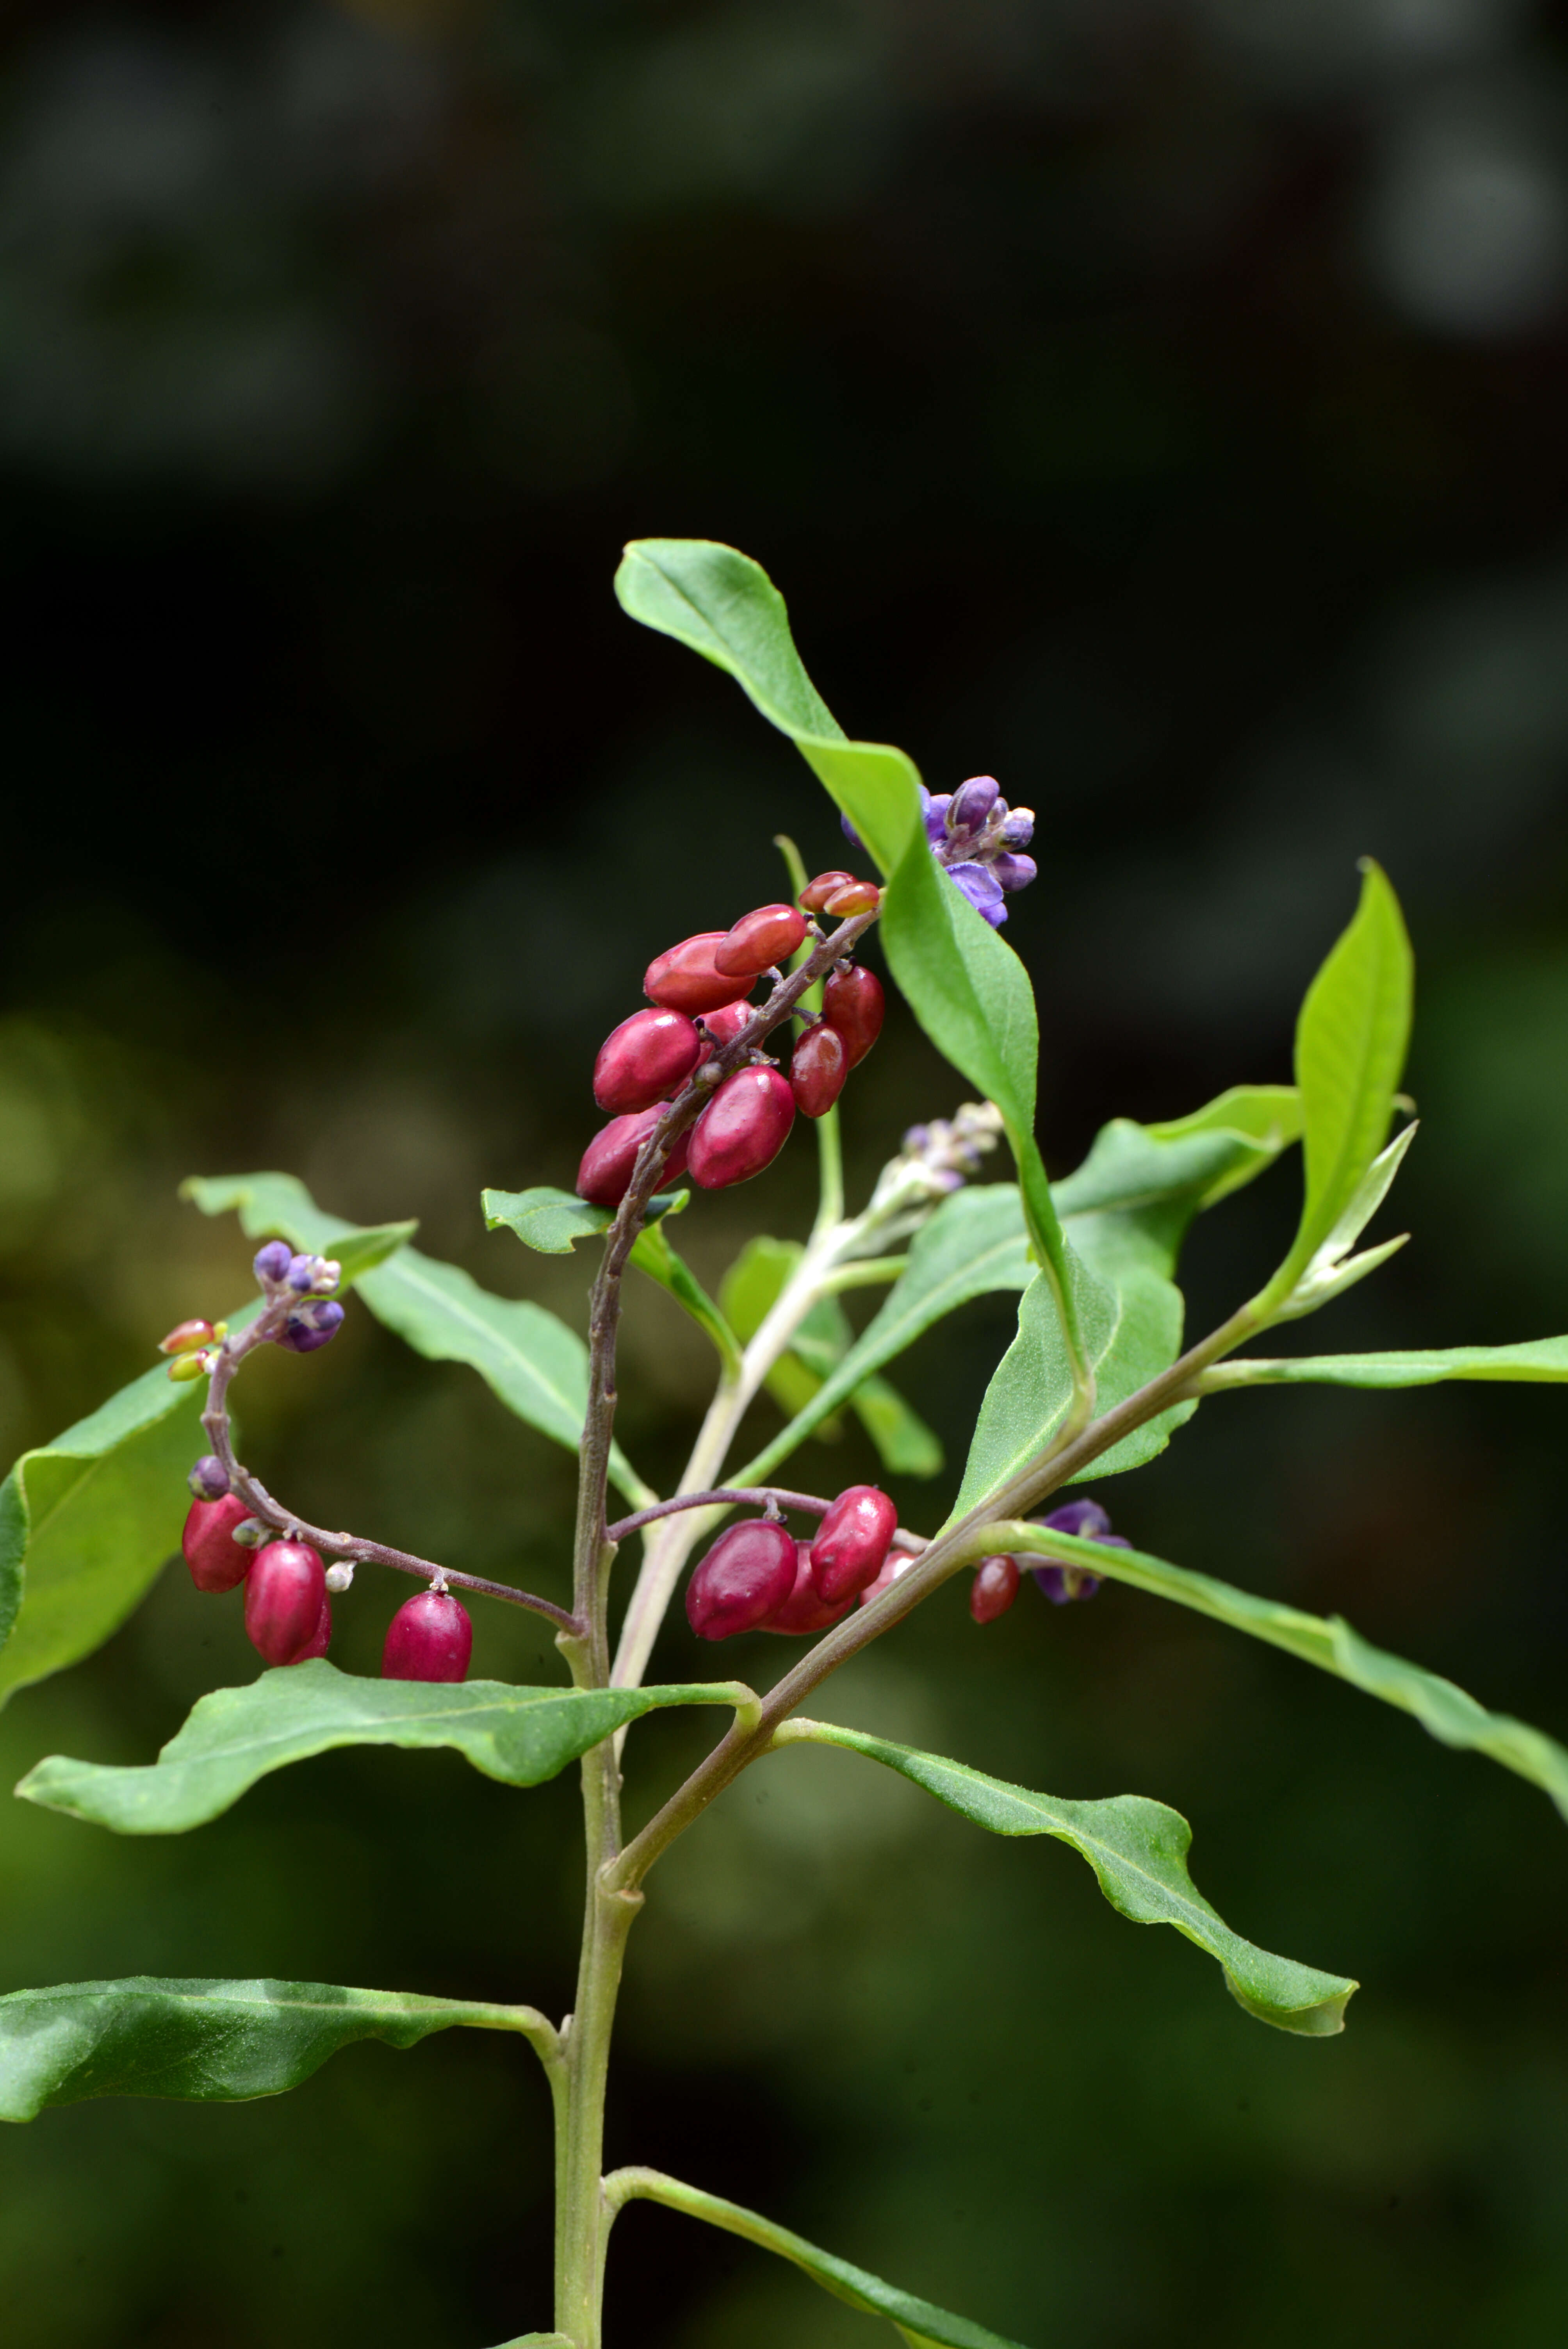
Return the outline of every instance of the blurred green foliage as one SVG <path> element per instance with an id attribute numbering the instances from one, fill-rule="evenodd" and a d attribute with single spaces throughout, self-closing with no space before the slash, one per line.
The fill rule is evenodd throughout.
<path id="1" fill-rule="evenodd" d="M 1317 1328 L 1324 1345 L 1500 1341 L 1568 1327 L 1568 837 L 1560 25 L 1516 8 L 840 0 L 252 0 L 26 1 L 8 16 L 0 133 L 0 462 L 7 487 L 9 862 L 0 1054 L 0 1417 L 7 1458 L 141 1370 L 164 1327 L 241 1295 L 248 1247 L 174 1201 L 185 1173 L 281 1164 L 359 1221 L 419 1215 L 421 1246 L 579 1319 L 587 1270 L 482 1235 L 479 1189 L 569 1181 L 592 1119 L 585 1069 L 655 949 L 779 893 L 772 832 L 791 830 L 813 867 L 844 853 L 825 800 L 725 682 L 620 619 L 608 584 L 622 539 L 646 531 L 726 536 L 758 556 L 791 598 L 809 668 L 851 731 L 906 741 L 935 788 L 983 769 L 1042 813 L 1042 876 L 1010 924 L 1042 999 L 1044 1149 L 1063 1173 L 1106 1116 L 1175 1117 L 1233 1080 L 1284 1077 L 1291 1011 L 1374 852 L 1401 891 L 1420 963 L 1412 1085 L 1425 1118 L 1398 1201 L 1415 1243 Z M 1246 2022 L 1195 1951 L 1124 1925 L 1068 1853 L 995 1843 L 843 1754 L 788 1752 L 759 1768 L 661 1868 L 634 1942 L 609 2149 L 728 2192 L 884 2275 L 1030 2340 L 1103 2349 L 1555 2349 L 1568 2330 L 1564 1854 L 1541 1795 L 1281 1658 L 1116 1590 L 974 1631 L 954 1590 L 833 1688 L 838 1717 L 1068 1796 L 1147 1793 L 1192 1818 L 1204 1888 L 1240 1931 L 1364 1981 L 1342 2041 L 1297 2044 Z M 548 2250 L 546 2098 L 528 2052 L 450 2033 L 407 2054 L 356 2048 L 287 2099 L 233 2109 L 88 2104 L 0 2137 L 0 2285 L 8 2349 L 476 2349 L 544 2321 Z M 566 2005 L 576 1892 L 571 1783 L 517 1795 L 444 1756 L 372 1753 L 285 1772 L 191 1837 L 129 1845 L 17 1804 L 0 1813 L 4 1987 L 123 1973 L 266 1974 Z M 1550 1392 L 1445 1389 L 1396 1397 L 1266 1392 L 1216 1401 L 1117 1500 L 1141 1547 L 1326 1611 L 1563 1734 L 1563 1405 Z M 457 1367 L 422 1364 L 354 1311 L 331 1350 L 247 1377 L 246 1449 L 302 1506 L 468 1568 L 563 1588 L 573 1466 Z M 144 1761 L 204 1688 L 251 1675 L 236 1611 L 168 1578 L 106 1651 L 0 1716 L 11 1779 L 47 1751 Z M 757 2252 L 635 2206 L 616 2231 L 611 2335 L 644 2349 L 849 2349 L 872 2329 Z M 621 1380 L 627 1450 L 667 1484 L 701 1403 L 705 1341 L 639 1282 Z M 897 1016 L 846 1100 L 851 1182 L 863 1186 L 905 1123 L 954 1106 L 955 1083 Z M 1188 1257 L 1195 1319 L 1232 1304 L 1287 1240 L 1296 1197 L 1281 1172 L 1199 1225 Z M 992 1299 L 899 1368 L 955 1468 L 1011 1309 Z M 809 1217 L 799 1144 L 754 1185 L 692 1210 L 679 1243 L 710 1292 L 751 1230 L 799 1237 Z M 480 1616 L 476 1671 L 549 1680 L 559 1666 L 527 1627 Z M 398 1593 L 360 1579 L 334 1653 L 368 1671 Z M 648 1804 L 706 1733 L 671 1716 L 633 1733 Z M 804 1483 L 877 1473 L 852 1424 Z M 949 1486 L 908 1485 L 905 1516 L 934 1523 Z M 726 1653 L 743 1673 L 778 1668 L 761 1639 Z M 673 1628 L 654 1669 L 682 1678 L 690 1652 Z"/>

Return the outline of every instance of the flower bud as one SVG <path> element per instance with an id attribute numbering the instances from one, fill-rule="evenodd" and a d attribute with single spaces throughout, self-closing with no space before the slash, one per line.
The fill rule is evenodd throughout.
<path id="1" fill-rule="evenodd" d="M 159 1344 L 159 1350 L 166 1355 L 178 1357 L 186 1355 L 211 1343 L 217 1334 L 213 1323 L 202 1319 L 191 1319 L 176 1325 Z"/>
<path id="2" fill-rule="evenodd" d="M 253 1268 L 256 1278 L 263 1283 L 275 1283 L 283 1280 L 287 1273 L 294 1253 L 287 1243 L 279 1238 L 266 1243 L 254 1256 Z"/>
<path id="3" fill-rule="evenodd" d="M 1046 1527 L 1088 1540 L 1102 1540 L 1109 1534 L 1112 1522 L 1101 1504 L 1087 1496 L 1068 1503 L 1033 1521 Z"/>
<path id="4" fill-rule="evenodd" d="M 824 987 L 823 1017 L 843 1039 L 851 1070 L 868 1054 L 881 1031 L 886 1004 L 882 985 L 873 973 L 856 965 L 846 970 L 834 970 L 829 977 Z"/>
<path id="5" fill-rule="evenodd" d="M 992 859 L 991 869 L 1005 893 L 1010 893 L 1030 885 L 1037 877 L 1038 868 L 1036 860 L 1026 854 L 1006 852 Z"/>
<path id="6" fill-rule="evenodd" d="M 317 1552 L 305 1542 L 273 1540 L 256 1554 L 245 1581 L 245 1628 L 248 1638 L 268 1663 L 279 1667 L 294 1661 L 318 1633 L 326 1597 L 324 1568 Z"/>
<path id="7" fill-rule="evenodd" d="M 335 1595 L 346 1592 L 353 1587 L 356 1563 L 352 1560 L 338 1560 L 325 1569 L 325 1580 L 327 1591 Z"/>
<path id="8" fill-rule="evenodd" d="M 397 1609 L 387 1630 L 383 1654 L 383 1678 L 428 1682 L 460 1683 L 467 1675 L 472 1647 L 472 1621 L 464 1605 L 449 1592 L 429 1589 L 417 1594 Z"/>
<path id="9" fill-rule="evenodd" d="M 330 1600 L 324 1594 L 320 1613 L 315 1629 L 310 1639 L 296 1651 L 285 1659 L 288 1665 L 294 1665 L 325 1654 L 329 1644 L 332 1627 Z"/>
<path id="10" fill-rule="evenodd" d="M 233 1526 L 232 1539 L 252 1552 L 259 1548 L 273 1537 L 274 1529 L 255 1516 L 247 1516 Z"/>
<path id="11" fill-rule="evenodd" d="M 1034 810 L 1025 807 L 1015 807 L 1008 813 L 1000 828 L 1000 838 L 1006 849 L 1017 850 L 1027 848 L 1033 838 L 1036 819 Z"/>
<path id="12" fill-rule="evenodd" d="M 180 1354 L 169 1362 L 167 1371 L 169 1379 L 176 1382 L 190 1382 L 210 1374 L 212 1358 L 207 1352 Z"/>
<path id="13" fill-rule="evenodd" d="M 287 1349 L 302 1354 L 311 1352 L 328 1343 L 336 1333 L 345 1318 L 345 1308 L 337 1301 L 309 1302 L 290 1314 L 276 1341 Z"/>
<path id="14" fill-rule="evenodd" d="M 234 1529 L 248 1515 L 248 1506 L 235 1495 L 227 1494 L 211 1500 L 196 1499 L 187 1516 L 181 1534 L 181 1551 L 197 1589 L 208 1593 L 222 1592 L 235 1588 L 245 1577 L 252 1562 L 250 1553 L 234 1541 Z"/>
<path id="15" fill-rule="evenodd" d="M 995 779 L 988 776 L 980 776 L 967 780 L 953 796 L 946 818 L 947 831 L 954 835 L 977 833 L 983 828 L 1000 796 L 999 787 Z"/>
<path id="16" fill-rule="evenodd" d="M 198 1459 L 189 1472 L 187 1481 L 190 1489 L 198 1500 L 214 1501 L 227 1495 L 230 1489 L 228 1475 L 216 1455 L 207 1454 Z"/>
<path id="17" fill-rule="evenodd" d="M 840 888 L 852 883 L 857 876 L 842 869 L 831 869 L 813 878 L 800 894 L 799 903 L 807 912 L 819 913 L 822 911 L 829 897 Z"/>
<path id="18" fill-rule="evenodd" d="M 615 1118 L 593 1139 L 581 1162 L 576 1183 L 577 1195 L 593 1204 L 613 1207 L 618 1206 L 628 1190 L 642 1143 L 664 1113 L 656 1104 L 642 1112 Z M 680 1133 L 670 1147 L 660 1178 L 674 1183 L 686 1170 L 691 1135 L 689 1127 Z"/>
<path id="19" fill-rule="evenodd" d="M 862 849 L 864 844 L 854 827 L 850 817 L 841 813 L 840 819 L 841 831 L 851 845 L 858 849 Z"/>
<path id="20" fill-rule="evenodd" d="M 819 1595 L 830 1606 L 854 1596 L 876 1580 L 883 1567 L 897 1523 L 897 1508 L 890 1497 L 878 1488 L 865 1485 L 851 1486 L 839 1495 L 825 1516 L 810 1551 L 813 1577 Z"/>
<path id="21" fill-rule="evenodd" d="M 881 902 L 881 891 L 877 885 L 865 880 L 853 880 L 839 888 L 826 899 L 822 911 L 830 916 L 841 919 L 879 909 Z"/>
<path id="22" fill-rule="evenodd" d="M 991 1555 L 981 1559 L 970 1589 L 969 1607 L 973 1620 L 983 1625 L 995 1620 L 1013 1606 L 1020 1586 L 1021 1577 L 1017 1560 L 1009 1555 Z"/>
<path id="23" fill-rule="evenodd" d="M 923 811 L 924 824 L 928 839 L 934 847 L 941 844 L 945 841 L 947 829 L 946 821 L 952 802 L 952 794 L 928 795 Z"/>
<path id="24" fill-rule="evenodd" d="M 645 972 L 644 991 L 655 1004 L 693 1015 L 728 1005 L 750 991 L 754 975 L 726 975 L 717 970 L 713 955 L 728 933 L 716 931 L 695 935 L 657 957 Z"/>
<path id="25" fill-rule="evenodd" d="M 693 1571 L 686 1590 L 686 1610 L 691 1628 L 701 1639 L 720 1640 L 759 1627 L 791 1596 L 797 1577 L 797 1547 L 795 1539 L 779 1521 L 764 1517 L 746 1521 L 723 1532 Z"/>
<path id="26" fill-rule="evenodd" d="M 312 1282 L 310 1293 L 315 1297 L 329 1297 L 336 1289 L 342 1278 L 341 1266 L 337 1260 L 327 1258 L 318 1258 L 316 1274 Z"/>
<path id="27" fill-rule="evenodd" d="M 309 1294 L 323 1260 L 312 1253 L 296 1253 L 291 1259 L 284 1276 L 285 1285 L 301 1296 Z"/>
<path id="28" fill-rule="evenodd" d="M 634 1014 L 616 1027 L 600 1049 L 593 1069 L 593 1095 L 601 1110 L 633 1114 L 647 1109 L 682 1088 L 699 1062 L 702 1042 L 691 1019 L 684 1012 L 655 1007 Z"/>
<path id="29" fill-rule="evenodd" d="M 830 1627 L 848 1612 L 854 1600 L 851 1593 L 834 1605 L 823 1600 L 816 1588 L 810 1566 L 810 1545 L 797 1540 L 795 1580 L 785 1600 L 758 1627 L 767 1632 L 798 1635 L 814 1634 Z"/>
<path id="30" fill-rule="evenodd" d="M 795 1103 L 803 1115 L 815 1119 L 823 1116 L 832 1107 L 841 1091 L 850 1067 L 845 1041 L 835 1029 L 823 1020 L 801 1037 L 793 1049 L 789 1079 Z"/>
<path id="31" fill-rule="evenodd" d="M 808 932 L 804 916 L 791 905 L 778 902 L 755 910 L 738 920 L 714 951 L 714 966 L 718 973 L 752 978 L 771 967 L 781 963 L 798 948 Z"/>
<path id="32" fill-rule="evenodd" d="M 689 1166 L 694 1182 L 705 1188 L 725 1187 L 755 1177 L 777 1156 L 788 1136 L 795 1115 L 795 1101 L 788 1079 L 770 1066 L 751 1066 L 736 1071 L 722 1081 L 691 1131 Z"/>

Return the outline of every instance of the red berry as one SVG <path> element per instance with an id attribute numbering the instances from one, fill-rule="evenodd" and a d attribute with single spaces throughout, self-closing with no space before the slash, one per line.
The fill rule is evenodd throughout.
<path id="1" fill-rule="evenodd" d="M 897 1522 L 896 1506 L 883 1491 L 869 1485 L 855 1485 L 840 1494 L 825 1516 L 810 1548 L 812 1572 L 819 1595 L 830 1605 L 852 1597 L 875 1581 L 883 1568 Z"/>
<path id="2" fill-rule="evenodd" d="M 1011 1609 L 1020 1587 L 1020 1571 L 1016 1559 L 1010 1555 L 993 1555 L 981 1558 L 970 1590 L 969 1608 L 975 1622 L 986 1625 Z"/>
<path id="3" fill-rule="evenodd" d="M 235 1495 L 229 1494 L 214 1501 L 196 1500 L 188 1514 L 181 1537 L 182 1553 L 197 1589 L 209 1593 L 224 1592 L 236 1587 L 245 1577 L 253 1562 L 253 1553 L 232 1539 L 233 1527 L 252 1514 L 247 1505 Z"/>
<path id="4" fill-rule="evenodd" d="M 466 1677 L 472 1647 L 472 1621 L 465 1607 L 453 1595 L 428 1589 L 411 1598 L 395 1613 L 387 1633 L 382 1663 L 382 1677 L 429 1682 L 459 1682 Z"/>
<path id="5" fill-rule="evenodd" d="M 791 955 L 805 938 L 808 926 L 804 916 L 790 905 L 777 903 L 752 911 L 735 924 L 715 950 L 713 959 L 717 973 L 753 978 Z"/>
<path id="6" fill-rule="evenodd" d="M 846 1044 L 837 1030 L 823 1021 L 804 1034 L 794 1046 L 789 1079 L 795 1102 L 801 1113 L 814 1119 L 823 1116 L 834 1104 L 843 1086 L 850 1066 Z"/>
<path id="7" fill-rule="evenodd" d="M 841 869 L 835 869 L 824 873 L 812 879 L 799 895 L 799 905 L 810 912 L 820 912 L 825 906 L 827 899 L 840 889 L 851 884 L 856 876 Z"/>
<path id="8" fill-rule="evenodd" d="M 916 1562 L 914 1557 L 904 1552 L 890 1552 L 888 1558 L 875 1580 L 861 1592 L 858 1604 L 863 1608 L 871 1605 Z"/>
<path id="9" fill-rule="evenodd" d="M 735 1526 L 720 1536 L 694 1570 L 686 1590 L 686 1610 L 692 1629 L 701 1638 L 718 1640 L 760 1626 L 790 1597 L 796 1580 L 797 1555 L 795 1539 L 779 1520 L 758 1518 Z"/>
<path id="10" fill-rule="evenodd" d="M 750 991 L 755 974 L 726 975 L 716 969 L 714 952 L 728 934 L 716 931 L 697 934 L 665 952 L 649 966 L 645 978 L 645 992 L 656 1004 L 689 1014 L 704 1013 L 731 1004 Z"/>
<path id="11" fill-rule="evenodd" d="M 870 1051 L 881 1030 L 884 1011 L 884 994 L 881 984 L 873 973 L 857 966 L 846 970 L 835 970 L 825 983 L 823 1009 L 825 1019 L 844 1039 L 851 1070 Z"/>
<path id="12" fill-rule="evenodd" d="M 645 1138 L 664 1112 L 658 1104 L 640 1112 L 615 1118 L 593 1139 L 581 1162 L 576 1185 L 577 1195 L 593 1204 L 618 1207 L 630 1185 L 637 1155 Z M 691 1130 L 686 1128 L 672 1143 L 660 1178 L 673 1183 L 686 1171 Z"/>
<path id="13" fill-rule="evenodd" d="M 749 1002 L 739 1001 L 702 1015 L 702 1025 L 711 1040 L 702 1040 L 698 1066 L 706 1064 L 715 1053 L 735 1040 L 752 1017 L 755 1008 Z"/>
<path id="14" fill-rule="evenodd" d="M 614 1029 L 599 1051 L 593 1071 L 593 1093 L 598 1107 L 610 1112 L 636 1112 L 653 1106 L 680 1089 L 697 1066 L 703 1045 L 694 1024 L 681 1012 L 657 1007 L 635 1013 Z"/>
<path id="15" fill-rule="evenodd" d="M 287 1659 L 288 1664 L 294 1665 L 325 1654 L 330 1640 L 332 1625 L 330 1599 L 324 1596 L 321 1612 L 315 1632 L 305 1645 Z"/>
<path id="16" fill-rule="evenodd" d="M 834 1605 L 823 1600 L 817 1590 L 810 1568 L 810 1546 L 802 1540 L 796 1543 L 796 1572 L 794 1586 L 783 1602 L 758 1628 L 770 1632 L 785 1634 L 811 1634 L 826 1630 L 841 1619 L 854 1602 L 851 1593 Z"/>
<path id="17" fill-rule="evenodd" d="M 159 1350 L 167 1355 L 181 1355 L 198 1349 L 212 1340 L 217 1334 L 213 1325 L 204 1319 L 191 1319 L 176 1325 L 159 1344 Z"/>
<path id="18" fill-rule="evenodd" d="M 881 908 L 881 889 L 870 881 L 852 880 L 841 885 L 824 900 L 823 911 L 830 916 L 842 918 Z"/>
<path id="19" fill-rule="evenodd" d="M 777 1070 L 765 1065 L 740 1069 L 723 1081 L 692 1130 L 689 1159 L 692 1179 L 704 1188 L 724 1187 L 752 1178 L 771 1163 L 787 1139 L 796 1112 L 789 1081 Z"/>
<path id="20" fill-rule="evenodd" d="M 273 1541 L 255 1554 L 245 1583 L 245 1626 L 247 1636 L 270 1665 L 282 1666 L 300 1659 L 300 1651 L 316 1637 L 326 1599 L 324 1567 L 315 1549 L 302 1542 Z"/>

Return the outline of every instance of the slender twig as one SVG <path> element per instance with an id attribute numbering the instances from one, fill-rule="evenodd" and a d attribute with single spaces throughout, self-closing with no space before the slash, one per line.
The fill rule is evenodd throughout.
<path id="1" fill-rule="evenodd" d="M 367 1538 L 316 1527 L 279 1503 L 235 1457 L 226 1400 L 227 1389 L 242 1361 L 256 1346 L 278 1335 L 295 1299 L 286 1298 L 273 1301 L 246 1330 L 224 1340 L 212 1371 L 202 1423 L 230 1482 L 230 1486 L 261 1521 L 285 1536 L 302 1537 L 336 1557 L 377 1565 L 504 1600 L 545 1617 L 571 1635 L 583 1630 L 573 1616 L 547 1599 L 504 1584 L 469 1575 Z"/>
<path id="2" fill-rule="evenodd" d="M 769 1485 L 746 1488 L 727 1487 L 680 1495 L 627 1516 L 607 1528 L 607 1540 L 618 1544 L 646 1525 L 686 1510 L 717 1504 L 774 1503 L 778 1508 L 823 1516 L 832 1504 L 828 1500 Z"/>

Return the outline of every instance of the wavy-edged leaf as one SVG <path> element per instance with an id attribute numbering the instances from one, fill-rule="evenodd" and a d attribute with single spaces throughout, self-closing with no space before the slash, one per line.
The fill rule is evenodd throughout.
<path id="1" fill-rule="evenodd" d="M 481 1193 L 481 1206 L 487 1229 L 510 1228 L 525 1245 L 540 1253 L 569 1255 L 579 1239 L 599 1236 L 608 1229 L 615 1211 L 585 1201 L 560 1187 L 544 1185 L 515 1193 L 488 1188 Z M 649 1200 L 645 1213 L 646 1224 L 655 1224 L 666 1213 L 679 1211 L 690 1198 L 688 1190 L 657 1195 Z"/>
<path id="2" fill-rule="evenodd" d="M 1034 1133 L 1039 1035 L 1032 989 L 1019 959 L 953 885 L 931 854 L 921 819 L 917 771 L 905 754 L 889 746 L 848 740 L 807 676 L 790 636 L 785 602 L 759 565 L 732 547 L 698 540 L 649 539 L 631 543 L 615 577 L 616 594 L 629 616 L 693 648 L 734 677 L 764 716 L 794 741 L 864 842 L 886 879 L 880 928 L 891 971 L 923 1027 L 939 1049 L 1001 1112 L 1017 1166 L 1031 1236 L 1067 1320 L 1069 1347 L 1078 1351 L 1074 1315 L 1082 1285 L 1074 1278 Z"/>
<path id="3" fill-rule="evenodd" d="M 748 1696 L 732 1682 L 599 1691 L 516 1686 L 495 1682 L 434 1684 L 356 1677 L 318 1659 L 263 1672 L 251 1685 L 208 1692 L 151 1765 L 116 1768 L 57 1755 L 41 1760 L 15 1790 L 26 1800 L 126 1834 L 179 1834 L 219 1816 L 265 1775 L 343 1746 L 388 1745 L 414 1749 L 453 1747 L 485 1775 L 519 1787 L 543 1783 L 619 1728 L 651 1710 L 672 1705 L 736 1703 Z"/>
<path id="4" fill-rule="evenodd" d="M 1192 1884 L 1186 1864 L 1192 1830 L 1181 1814 L 1151 1799 L 1129 1795 L 1093 1802 L 1065 1800 L 999 1781 L 963 1764 L 836 1725 L 795 1720 L 787 1724 L 778 1743 L 809 1742 L 844 1747 L 894 1770 L 972 1822 L 995 1834 L 1012 1837 L 1045 1835 L 1066 1843 L 1089 1863 L 1109 1902 L 1134 1922 L 1169 1924 L 1219 1961 L 1231 1994 L 1253 2017 L 1300 2035 L 1326 2036 L 1343 2030 L 1345 2006 L 1358 1984 L 1264 1951 L 1233 1932 Z"/>
<path id="5" fill-rule="evenodd" d="M 1568 1750 L 1548 1735 L 1512 1717 L 1492 1713 L 1448 1679 L 1371 1645 L 1341 1617 L 1318 1618 L 1136 1550 L 1106 1547 L 1044 1529 L 1026 1521 L 1002 1520 L 997 1525 L 996 1547 L 1054 1557 L 1187 1607 L 1283 1650 L 1411 1715 L 1438 1741 L 1456 1749 L 1480 1752 L 1542 1788 L 1568 1819 Z"/>
<path id="6" fill-rule="evenodd" d="M 386 1259 L 356 1278 L 358 1293 L 375 1316 L 428 1360 L 458 1361 L 476 1370 L 508 1409 L 541 1433 L 573 1452 L 581 1444 L 588 1386 L 588 1353 L 583 1340 L 554 1315 L 531 1301 L 500 1298 L 482 1288 L 468 1273 L 399 1243 Z M 267 1174 L 190 1180 L 181 1189 L 207 1215 L 236 1210 L 248 1237 L 280 1236 L 297 1247 L 341 1255 L 361 1229 L 319 1209 L 297 1177 Z M 614 1445 L 610 1472 L 617 1486 L 635 1506 L 645 1506 L 655 1497 Z"/>
<path id="7" fill-rule="evenodd" d="M 605 2181 L 606 2193 L 614 2208 L 634 2199 L 651 2199 L 726 2230 L 789 2261 L 830 2293 L 864 2313 L 883 2318 L 893 2324 L 912 2349 L 1021 2349 L 1021 2345 L 887 2283 L 754 2212 L 656 2171 L 639 2168 L 614 2171 Z"/>
<path id="8" fill-rule="evenodd" d="M 28 2122 L 47 2107 L 99 2096 L 125 2095 L 220 2102 L 248 2100 L 284 2093 L 301 2084 L 344 2046 L 370 2038 L 407 2050 L 431 2033 L 459 2025 L 518 2032 L 543 2044 L 554 2034 L 536 2010 L 340 1986 L 276 1981 L 187 1981 L 140 1977 L 18 1991 L 0 1998 L 0 2120 Z"/>
<path id="9" fill-rule="evenodd" d="M 1295 1383 L 1322 1383 L 1372 1390 L 1403 1389 L 1457 1380 L 1486 1381 L 1568 1382 L 1568 1335 L 1498 1346 L 1280 1358 L 1238 1357 L 1205 1375 L 1212 1388 Z"/>

